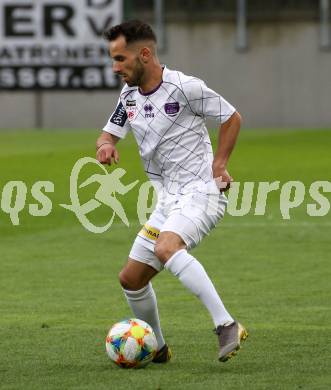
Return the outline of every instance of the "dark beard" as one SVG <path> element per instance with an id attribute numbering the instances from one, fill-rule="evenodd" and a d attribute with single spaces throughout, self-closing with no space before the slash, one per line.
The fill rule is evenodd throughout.
<path id="1" fill-rule="evenodd" d="M 132 76 L 128 82 L 127 80 L 127 85 L 130 87 L 134 86 L 138 86 L 140 85 L 144 75 L 144 68 L 137 58 L 135 65 L 135 68 L 133 73 Z"/>

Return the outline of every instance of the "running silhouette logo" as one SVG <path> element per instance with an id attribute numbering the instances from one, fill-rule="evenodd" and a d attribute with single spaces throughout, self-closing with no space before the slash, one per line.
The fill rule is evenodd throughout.
<path id="1" fill-rule="evenodd" d="M 75 213 L 76 216 L 84 228 L 94 233 L 102 233 L 108 230 L 111 226 L 116 214 L 126 226 L 130 225 L 124 209 L 120 201 L 116 198 L 116 194 L 124 195 L 130 191 L 140 181 L 137 180 L 127 185 L 123 184 L 120 179 L 125 175 L 126 171 L 122 168 L 118 168 L 110 173 L 108 173 L 104 166 L 95 159 L 89 157 L 85 157 L 78 160 L 73 167 L 70 177 L 70 194 L 71 204 L 60 204 L 60 206 Z M 108 223 L 103 226 L 96 226 L 88 219 L 87 214 L 100 207 L 101 205 L 105 205 L 112 209 L 113 212 Z M 99 187 L 95 194 L 94 198 L 82 204 L 80 203 L 78 190 L 93 183 L 98 183 Z M 79 174 L 84 166 L 91 163 L 97 165 L 104 173 L 94 174 L 87 179 L 82 184 L 78 185 Z"/>
<path id="2" fill-rule="evenodd" d="M 139 183 L 139 179 L 129 184 L 123 184 L 122 179 L 126 173 L 125 169 L 118 167 L 109 173 L 103 165 L 95 159 L 90 157 L 85 157 L 78 160 L 73 167 L 70 176 L 70 204 L 56 204 L 59 206 L 73 212 L 83 227 L 93 233 L 103 233 L 110 229 L 116 216 L 125 226 L 129 226 L 129 220 L 121 202 L 122 196 L 127 194 Z M 331 181 L 322 180 L 314 181 L 308 185 L 296 180 L 292 180 L 283 183 L 279 181 L 267 182 L 232 182 L 227 194 L 228 202 L 226 213 L 234 217 L 243 217 L 250 213 L 255 216 L 266 216 L 268 220 L 277 217 L 270 214 L 268 193 L 272 192 L 278 197 L 280 216 L 284 220 L 289 220 L 293 218 L 292 212 L 299 208 L 309 216 L 314 217 L 326 217 L 330 215 L 331 203 L 330 199 L 331 189 Z M 12 180 L 5 183 L 0 194 L 0 210 L 9 216 L 10 221 L 13 226 L 17 226 L 21 224 L 20 214 L 25 211 L 32 217 L 47 217 L 53 212 L 53 202 L 51 196 L 55 191 L 55 184 L 49 180 L 36 181 L 32 186 L 22 180 Z M 172 186 L 172 194 L 159 182 L 144 181 L 139 185 L 136 207 L 137 216 L 140 225 L 144 225 L 155 208 L 158 198 L 167 203 L 176 191 Z M 211 215 L 215 215 L 214 196 L 219 194 L 217 184 L 221 178 L 215 178 L 207 192 L 209 199 L 206 212 Z M 99 214 L 92 211 L 105 206 L 110 209 L 108 222 L 101 226 L 92 223 L 91 219 L 95 221 Z M 157 238 L 158 231 L 152 231 L 149 227 L 142 231 L 149 237 Z M 89 174 L 82 172 L 83 168 L 88 165 Z M 191 186 L 189 190 L 199 192 L 200 189 Z M 86 193 L 85 188 L 96 191 Z M 102 213 L 103 217 L 108 215 L 107 211 Z M 94 169 L 90 174 L 92 165 Z M 32 196 L 32 201 L 27 197 Z M 86 195 L 88 200 L 84 202 Z M 96 168 L 99 172 L 95 173 Z"/>

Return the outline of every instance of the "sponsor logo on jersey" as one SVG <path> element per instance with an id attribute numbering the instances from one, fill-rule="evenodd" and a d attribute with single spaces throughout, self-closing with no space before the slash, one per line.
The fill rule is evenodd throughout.
<path id="1" fill-rule="evenodd" d="M 160 232 L 160 230 L 156 228 L 150 226 L 146 224 L 145 224 L 139 233 L 139 235 L 142 235 L 151 240 L 155 241 L 158 239 Z"/>
<path id="2" fill-rule="evenodd" d="M 118 126 L 123 127 L 128 117 L 125 109 L 122 103 L 120 102 L 117 106 L 115 111 L 110 119 L 110 122 Z"/>
<path id="3" fill-rule="evenodd" d="M 137 108 L 136 105 L 136 100 L 127 100 L 126 103 L 126 109 L 129 121 L 132 121 L 135 117 Z"/>
<path id="4" fill-rule="evenodd" d="M 136 105 L 136 100 L 127 100 L 126 103 L 126 107 L 135 107 Z"/>
<path id="5" fill-rule="evenodd" d="M 179 111 L 179 102 L 169 102 L 171 103 L 166 103 L 164 107 L 165 113 L 170 116 L 175 116 Z"/>
<path id="6" fill-rule="evenodd" d="M 154 106 L 153 108 L 152 104 L 145 104 L 144 107 L 145 114 L 145 118 L 155 118 L 153 117 L 155 116 L 153 112 Z"/>

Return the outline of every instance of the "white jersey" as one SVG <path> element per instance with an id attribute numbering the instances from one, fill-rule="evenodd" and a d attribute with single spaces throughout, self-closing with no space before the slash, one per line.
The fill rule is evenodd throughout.
<path id="1" fill-rule="evenodd" d="M 212 170 L 213 152 L 208 132 L 205 123 L 205 118 L 210 117 L 219 123 L 225 123 L 235 111 L 235 108 L 217 93 L 207 87 L 203 81 L 197 78 L 185 75 L 181 72 L 170 70 L 165 67 L 161 84 L 156 88 L 148 93 L 144 94 L 136 87 L 123 86 L 117 106 L 103 130 L 123 139 L 131 129 L 139 147 L 139 152 L 144 164 L 145 171 L 151 181 L 159 181 L 168 193 L 177 193 L 193 186 L 197 188 L 212 181 L 213 177 Z"/>

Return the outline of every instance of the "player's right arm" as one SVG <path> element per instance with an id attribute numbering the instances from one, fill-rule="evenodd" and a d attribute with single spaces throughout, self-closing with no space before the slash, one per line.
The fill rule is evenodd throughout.
<path id="1" fill-rule="evenodd" d="M 119 99 L 115 110 L 110 117 L 101 134 L 97 140 L 96 147 L 97 151 L 96 156 L 97 160 L 103 164 L 112 164 L 113 162 L 117 163 L 119 160 L 119 154 L 115 146 L 118 141 L 126 136 L 127 132 L 130 130 L 130 126 L 127 114 L 121 99 Z"/>
<path id="2" fill-rule="evenodd" d="M 119 154 L 116 148 L 116 144 L 120 138 L 116 136 L 105 131 L 103 131 L 97 140 L 96 145 L 96 157 L 99 162 L 103 164 L 107 164 L 111 165 L 113 162 L 118 163 L 119 159 Z"/>

